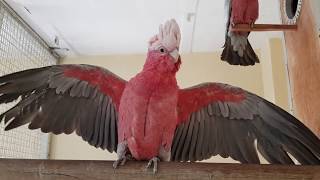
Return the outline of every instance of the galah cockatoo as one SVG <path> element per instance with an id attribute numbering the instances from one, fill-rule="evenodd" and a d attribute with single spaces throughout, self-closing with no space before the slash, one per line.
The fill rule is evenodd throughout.
<path id="1" fill-rule="evenodd" d="M 259 5 L 258 0 L 225 0 L 226 17 L 227 17 L 226 31 L 224 49 L 221 56 L 221 60 L 225 61 L 232 65 L 239 65 L 243 66 L 254 65 L 255 63 L 259 63 L 259 59 L 252 48 L 248 40 L 248 35 L 249 37 L 250 32 L 234 32 L 230 30 L 230 26 L 233 26 L 237 24 L 248 24 L 252 25 L 257 19 L 259 15 Z"/>
<path id="2" fill-rule="evenodd" d="M 117 151 L 118 159 L 114 164 L 115 168 L 126 163 L 130 156 L 136 160 L 149 160 L 148 167 L 152 166 L 156 172 L 158 161 L 199 161 L 219 154 L 223 157 L 230 157 L 242 163 L 260 163 L 257 150 L 271 163 L 284 164 L 294 164 L 288 153 L 294 157 L 302 164 L 320 164 L 320 141 L 310 130 L 294 117 L 275 105 L 254 94 L 233 86 L 219 83 L 205 83 L 186 89 L 180 89 L 177 84 L 176 74 L 180 67 L 181 59 L 179 54 L 180 32 L 178 25 L 173 19 L 160 26 L 160 32 L 150 40 L 147 58 L 142 71 L 127 82 L 109 71 L 100 67 L 88 65 L 57 65 L 18 72 L 0 77 L 0 103 L 7 103 L 21 98 L 20 102 L 11 109 L 0 116 L 4 120 L 6 125 L 5 130 L 9 130 L 29 123 L 29 129 L 35 129 L 39 128 L 46 133 L 51 132 L 55 134 L 69 134 L 75 132 L 91 145 L 113 152 Z"/>

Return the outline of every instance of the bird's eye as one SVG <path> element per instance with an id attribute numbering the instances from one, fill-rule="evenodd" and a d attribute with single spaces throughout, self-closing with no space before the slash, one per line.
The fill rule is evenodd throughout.
<path id="1" fill-rule="evenodd" d="M 160 53 L 166 53 L 167 51 L 164 47 L 160 47 L 159 50 Z"/>

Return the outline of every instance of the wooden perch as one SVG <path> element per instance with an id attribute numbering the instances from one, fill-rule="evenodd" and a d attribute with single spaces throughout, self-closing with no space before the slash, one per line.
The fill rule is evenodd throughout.
<path id="1" fill-rule="evenodd" d="M 81 179 L 85 180 L 98 179 L 109 179 L 118 180 L 122 179 L 137 180 L 162 179 L 175 179 L 184 180 L 195 179 L 220 180 L 225 179 L 230 180 L 234 179 L 239 180 L 268 180 L 272 179 L 283 180 L 298 180 L 302 179 L 307 180 L 320 180 L 320 166 L 291 166 L 269 165 L 251 165 L 229 164 L 188 163 L 161 162 L 159 165 L 159 169 L 158 173 L 154 175 L 151 170 L 145 171 L 146 162 L 139 162 L 129 161 L 126 165 L 121 167 L 118 169 L 112 169 L 112 161 L 81 161 L 59 160 L 20 160 L 0 159 L 0 180 L 18 180 L 22 179 L 27 180 L 52 180 L 56 179 L 63 180 L 68 180 Z"/>
<path id="2" fill-rule="evenodd" d="M 277 24 L 254 24 L 253 26 L 246 24 L 238 24 L 234 26 L 233 26 L 231 30 L 232 31 L 267 31 L 296 31 L 297 29 L 297 25 L 293 25 Z"/>

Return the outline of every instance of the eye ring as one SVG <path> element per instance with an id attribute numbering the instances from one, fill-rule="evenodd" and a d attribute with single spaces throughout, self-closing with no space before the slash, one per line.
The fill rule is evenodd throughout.
<path id="1" fill-rule="evenodd" d="M 167 53 L 167 51 L 165 47 L 161 46 L 158 48 L 158 51 L 163 54 Z"/>

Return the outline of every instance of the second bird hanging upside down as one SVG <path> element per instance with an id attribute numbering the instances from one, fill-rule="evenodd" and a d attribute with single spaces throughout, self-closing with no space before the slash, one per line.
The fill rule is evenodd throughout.
<path id="1" fill-rule="evenodd" d="M 88 65 L 58 65 L 28 70 L 7 75 L 0 78 L 0 104 L 11 102 L 21 97 L 21 101 L 15 106 L 0 116 L 0 119 L 5 121 L 6 125 L 5 130 L 13 129 L 28 123 L 31 130 L 39 128 L 46 133 L 51 132 L 55 134 L 70 134 L 74 131 L 91 145 L 112 152 L 117 151 L 118 159 L 114 164 L 115 168 L 126 163 L 130 155 L 136 160 L 149 160 L 148 167 L 153 166 L 153 172 L 157 171 L 158 161 L 200 161 L 220 154 L 223 158 L 230 157 L 242 163 L 260 163 L 257 150 L 271 163 L 280 164 L 294 164 L 289 153 L 302 164 L 320 164 L 320 141 L 310 130 L 294 117 L 277 106 L 254 94 L 239 88 L 219 83 L 205 83 L 186 89 L 180 89 L 177 84 L 176 74 L 180 68 L 181 60 L 179 53 L 180 31 L 176 22 L 172 20 L 161 26 L 159 33 L 150 40 L 147 58 L 142 71 L 129 81 L 124 80 L 107 70 L 100 67 Z"/>
<path id="2" fill-rule="evenodd" d="M 225 0 L 225 9 L 227 17 L 226 31 L 224 48 L 221 56 L 221 60 L 225 61 L 232 65 L 239 65 L 244 66 L 253 65 L 260 62 L 252 47 L 248 39 L 250 32 L 235 32 L 231 31 L 231 27 L 237 24 L 248 24 L 253 25 L 258 18 L 259 14 L 259 7 L 258 0 Z"/>

